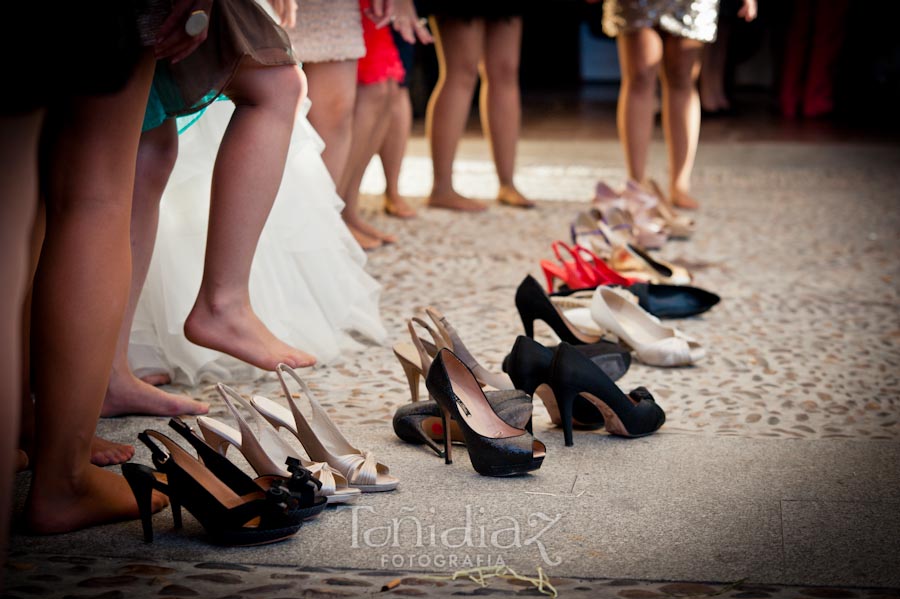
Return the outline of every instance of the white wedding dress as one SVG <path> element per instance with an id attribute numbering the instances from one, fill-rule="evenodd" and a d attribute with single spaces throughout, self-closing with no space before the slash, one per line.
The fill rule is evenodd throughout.
<path id="1" fill-rule="evenodd" d="M 260 318 L 279 339 L 317 357 L 319 363 L 335 362 L 343 352 L 361 349 L 362 345 L 351 337 L 351 330 L 376 343 L 383 343 L 387 336 L 379 315 L 380 285 L 364 271 L 365 255 L 339 217 L 343 204 L 320 155 L 325 145 L 306 119 L 310 101 L 305 100 L 296 122 L 281 188 L 261 237 L 251 271 L 250 290 L 252 306 Z M 210 106 L 200 119 L 180 136 L 179 157 L 161 204 L 159 230 L 152 262 L 133 325 L 129 350 L 130 365 L 139 376 L 150 372 L 167 372 L 177 382 L 252 380 L 263 372 L 228 356 L 190 343 L 183 335 L 183 325 L 197 295 L 203 268 L 212 170 L 218 146 L 234 108 L 232 102 L 220 101 Z"/>

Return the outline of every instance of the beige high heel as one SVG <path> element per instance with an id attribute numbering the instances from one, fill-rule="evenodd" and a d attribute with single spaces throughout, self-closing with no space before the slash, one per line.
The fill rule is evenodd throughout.
<path id="1" fill-rule="evenodd" d="M 233 389 L 220 383 L 216 389 L 237 423 L 240 430 L 235 429 L 220 421 L 209 417 L 203 416 L 197 418 L 198 427 L 207 443 L 224 457 L 229 446 L 233 446 L 239 450 L 259 476 L 273 475 L 291 477 L 285 465 L 288 458 L 296 458 L 321 484 L 318 494 L 324 496 L 330 504 L 345 503 L 358 496 L 360 491 L 348 486 L 346 478 L 324 463 L 310 461 L 302 456 L 281 438 L 277 431 L 267 422 L 257 417 L 252 405 Z M 234 401 L 246 408 L 258 432 L 254 431 L 235 406 Z"/>
<path id="2" fill-rule="evenodd" d="M 347 480 L 349 486 L 364 492 L 378 492 L 389 491 L 397 488 L 399 480 L 389 474 L 389 468 L 376 460 L 371 452 L 358 450 L 345 438 L 313 395 L 304 381 L 290 366 L 282 363 L 277 366 L 276 371 L 290 409 L 261 396 L 255 396 L 250 400 L 253 406 L 275 429 L 285 428 L 295 436 L 313 460 L 324 462 L 343 475 Z M 310 406 L 312 414 L 309 420 L 301 412 L 290 390 L 285 374 L 297 383 Z"/>
<path id="3" fill-rule="evenodd" d="M 412 342 L 397 342 L 392 349 L 400 364 L 409 385 L 412 402 L 418 402 L 420 398 L 420 389 L 419 382 L 426 374 L 432 358 L 436 355 L 440 348 L 446 346 L 447 342 L 425 321 L 418 317 L 413 317 L 406 323 Z M 428 331 L 434 342 L 421 338 L 415 331 L 415 323 Z"/>
<path id="4" fill-rule="evenodd" d="M 489 386 L 497 390 L 511 390 L 516 388 L 507 374 L 503 373 L 493 373 L 482 366 L 466 347 L 458 334 L 446 318 L 435 307 L 428 307 L 424 310 L 435 325 L 441 336 L 447 342 L 444 346 L 452 351 L 472 372 L 482 386 Z"/>
<path id="5" fill-rule="evenodd" d="M 599 211 L 594 209 L 589 212 L 580 214 L 573 225 L 572 230 L 573 241 L 590 249 L 607 261 L 608 265 L 624 277 L 643 282 L 677 285 L 689 285 L 693 277 L 687 269 L 659 258 L 654 258 L 639 248 L 625 240 L 600 217 Z"/>
<path id="6" fill-rule="evenodd" d="M 662 325 L 660 321 L 627 299 L 619 290 L 601 286 L 594 293 L 590 310 L 591 315 L 597 325 L 615 335 L 620 341 L 633 349 L 637 358 L 646 364 L 667 367 L 692 365 L 705 356 L 705 351 L 698 342 L 674 328 Z"/>
<path id="7" fill-rule="evenodd" d="M 657 209 L 659 214 L 665 221 L 673 238 L 688 238 L 692 236 L 696 229 L 696 224 L 693 219 L 685 215 L 678 214 L 670 199 L 663 192 L 661 188 L 655 180 L 651 179 L 648 182 L 652 192 L 658 199 Z M 628 183 L 636 186 L 638 185 L 633 182 Z"/>

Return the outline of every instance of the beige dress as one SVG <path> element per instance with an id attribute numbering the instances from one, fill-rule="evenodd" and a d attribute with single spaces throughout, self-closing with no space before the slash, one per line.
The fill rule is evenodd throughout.
<path id="1" fill-rule="evenodd" d="M 719 0 L 604 0 L 603 9 L 603 32 L 612 37 L 616 37 L 622 32 L 645 28 L 658 29 L 673 35 L 705 42 L 713 42 L 716 37 L 719 8 Z"/>
<path id="2" fill-rule="evenodd" d="M 365 49 L 359 0 L 299 0 L 296 27 L 288 31 L 296 56 L 301 63 L 355 60 L 365 55 Z"/>

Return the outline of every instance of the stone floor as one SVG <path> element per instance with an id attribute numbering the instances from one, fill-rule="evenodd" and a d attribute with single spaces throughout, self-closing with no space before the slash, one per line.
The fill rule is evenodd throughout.
<path id="1" fill-rule="evenodd" d="M 667 244 L 661 254 L 692 268 L 697 285 L 719 293 L 723 302 L 706 315 L 676 324 L 708 347 L 708 358 L 692 368 L 662 369 L 635 364 L 620 385 L 649 387 L 668 414 L 665 428 L 633 453 L 681 447 L 691 476 L 702 475 L 701 462 L 734 470 L 720 479 L 753 496 L 740 482 L 754 463 L 700 454 L 731 438 L 734 452 L 772 451 L 773 479 L 793 472 L 773 472 L 792 452 L 804 456 L 798 494 L 783 493 L 774 481 L 765 498 L 778 504 L 760 525 L 777 538 L 792 524 L 809 533 L 804 544 L 780 547 L 773 560 L 791 561 L 790 551 L 802 551 L 809 560 L 800 575 L 809 586 L 790 586 L 777 574 L 716 578 L 716 564 L 697 562 L 673 583 L 662 574 L 641 576 L 644 581 L 612 579 L 595 544 L 571 555 L 567 578 L 551 580 L 563 596 L 646 598 L 671 596 L 782 597 L 895 597 L 897 592 L 864 587 L 900 587 L 900 453 L 900 202 L 900 150 L 883 144 L 758 143 L 708 143 L 700 148 L 694 186 L 703 203 L 695 239 Z M 539 275 L 538 260 L 550 257 L 549 242 L 566 236 L 568 222 L 585 204 L 597 179 L 621 182 L 619 147 L 610 140 L 524 140 L 520 146 L 519 179 L 523 191 L 542 202 L 533 212 L 496 207 L 480 216 L 426 210 L 411 223 L 375 216 L 379 224 L 398 234 L 402 242 L 371 254 L 369 269 L 383 285 L 383 321 L 397 340 L 403 340 L 406 320 L 418 309 L 432 304 L 444 312 L 485 366 L 496 368 L 522 328 L 512 300 L 515 288 L 525 274 Z M 9 574 L 10 596 L 87 597 L 198 596 L 333 596 L 375 594 L 392 579 L 402 580 L 389 594 L 441 596 L 460 594 L 535 594 L 532 583 L 494 579 L 486 590 L 469 581 L 431 580 L 407 565 L 380 571 L 328 567 L 309 552 L 291 562 L 230 555 L 223 566 L 217 550 L 191 545 L 197 559 L 175 558 L 157 545 L 145 549 L 136 538 L 125 554 L 92 550 L 126 529 L 120 524 L 83 537 L 14 538 Z M 389 421 L 395 408 L 409 401 L 407 385 L 389 347 L 370 347 L 335 364 L 317 368 L 307 378 L 337 422 L 384 437 L 387 455 L 399 455 L 402 468 L 441 468 L 417 448 L 405 448 L 391 438 Z M 677 480 L 685 474 L 674 465 L 659 500 L 678 504 L 670 489 L 718 513 L 716 525 L 727 529 L 731 520 L 752 526 L 754 516 L 729 512 L 727 492 Z M 464 141 L 457 170 L 460 191 L 487 198 L 497 190 L 486 146 L 479 139 Z M 428 191 L 430 172 L 422 139 L 413 139 L 400 188 L 418 197 Z M 165 425 L 149 418 L 101 421 L 100 434 L 129 443 L 138 427 Z M 670 556 L 658 556 L 661 572 L 707 533 L 686 529 L 683 547 L 673 541 Z M 536 433 L 561 446 L 540 402 L 535 403 Z M 857 452 L 859 477 L 834 475 L 843 454 Z M 274 381 L 240 381 L 239 389 L 278 397 Z M 857 550 L 871 557 L 843 573 L 838 551 Z M 610 477 L 635 476 L 622 461 L 606 465 Z M 668 535 L 665 509 L 646 524 Z M 370 169 L 363 187 L 375 194 L 379 188 L 377 169 Z M 626 538 L 616 541 L 636 554 L 654 549 Z M 792 501 L 808 501 L 817 515 L 792 511 Z M 757 531 L 729 530 L 738 545 Z M 653 147 L 652 164 L 664 164 L 663 147 Z M 212 400 L 212 388 L 197 387 L 187 391 Z M 756 473 L 757 486 L 767 487 L 766 473 Z M 452 477 L 469 465 L 460 457 Z M 223 406 L 214 403 L 213 415 L 226 416 Z M 448 573 L 432 563 L 429 576 Z M 414 494 L 415 473 L 403 491 Z M 716 497 L 716 505 L 703 504 L 704 497 Z M 617 507 L 623 514 L 636 511 L 627 505 Z M 597 529 L 598 538 L 616 534 Z"/>

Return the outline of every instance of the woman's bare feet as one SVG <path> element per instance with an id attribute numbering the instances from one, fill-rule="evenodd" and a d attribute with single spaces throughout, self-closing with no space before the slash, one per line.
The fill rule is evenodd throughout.
<path id="1" fill-rule="evenodd" d="M 383 244 L 391 244 L 397 242 L 397 238 L 393 235 L 379 230 L 362 219 L 357 215 L 352 215 L 345 212 L 343 216 L 344 220 L 351 232 L 360 233 L 364 236 L 380 241 Z"/>
<path id="2" fill-rule="evenodd" d="M 96 525 L 139 518 L 138 508 L 130 487 L 121 475 L 93 466 L 87 466 L 81 476 L 74 480 L 69 476 L 41 474 L 40 470 L 36 471 L 26 507 L 26 520 L 31 532 L 39 534 L 58 534 L 77 530 Z M 152 510 L 157 513 L 168 504 L 168 500 L 161 494 L 154 492 L 152 502 Z"/>
<path id="3" fill-rule="evenodd" d="M 524 197 L 514 186 L 508 185 L 501 185 L 498 192 L 497 200 L 498 202 L 512 207 L 527 208 L 533 208 L 537 205 L 532 201 Z"/>
<path id="4" fill-rule="evenodd" d="M 91 463 L 101 467 L 120 464 L 128 461 L 134 456 L 135 450 L 133 446 L 125 444 L 119 444 L 99 437 L 95 435 L 92 440 L 91 445 Z"/>
<path id="5" fill-rule="evenodd" d="M 433 191 L 428 200 L 429 207 L 460 211 L 473 212 L 480 212 L 488 210 L 487 204 L 481 201 L 465 197 L 452 190 L 447 193 L 437 193 Z"/>
<path id="6" fill-rule="evenodd" d="M 385 211 L 388 215 L 404 219 L 414 218 L 417 214 L 416 210 L 411 206 L 409 205 L 404 197 L 399 195 L 394 196 L 385 194 L 384 199 L 384 203 Z"/>
<path id="7" fill-rule="evenodd" d="M 209 409 L 209 404 L 195 400 L 187 395 L 170 393 L 146 383 L 130 372 L 118 373 L 114 368 L 101 411 L 101 417 L 111 417 L 134 414 L 158 416 L 199 415 L 206 414 Z"/>
<path id="8" fill-rule="evenodd" d="M 348 229 L 362 249 L 365 251 L 371 251 L 381 247 L 385 244 L 381 240 L 365 234 L 354 226 L 347 224 Z"/>
<path id="9" fill-rule="evenodd" d="M 700 203 L 687 192 L 678 190 L 672 190 L 670 197 L 673 204 L 676 207 L 688 210 L 694 210 L 700 207 Z"/>
<path id="10" fill-rule="evenodd" d="M 245 302 L 229 305 L 204 302 L 199 296 L 186 320 L 184 330 L 186 338 L 195 344 L 227 354 L 267 371 L 274 371 L 278 364 L 283 362 L 295 368 L 310 366 L 316 363 L 316 358 L 281 341 L 261 322 L 248 303 Z"/>

